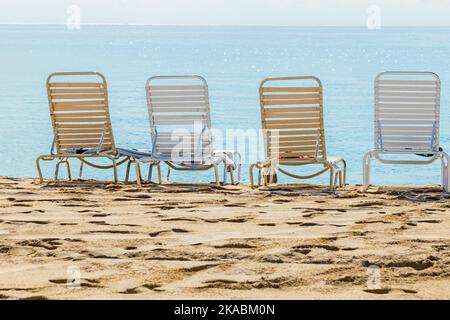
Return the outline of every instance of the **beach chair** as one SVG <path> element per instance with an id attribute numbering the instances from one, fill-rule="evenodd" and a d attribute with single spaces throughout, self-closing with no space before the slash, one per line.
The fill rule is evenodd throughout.
<path id="1" fill-rule="evenodd" d="M 384 72 L 375 77 L 375 124 L 374 149 L 365 154 L 363 161 L 363 190 L 367 190 L 370 184 L 370 166 L 372 157 L 384 164 L 402 164 L 425 165 L 430 164 L 436 160 L 441 158 L 441 185 L 448 193 L 449 183 L 448 165 L 449 161 L 448 155 L 439 146 L 440 90 L 441 84 L 437 74 L 430 72 Z M 381 155 L 400 155 L 408 157 L 400 160 L 382 158 Z M 419 156 L 429 158 L 420 160 L 410 159 Z"/>
<path id="2" fill-rule="evenodd" d="M 250 165 L 250 178 L 251 186 L 254 187 L 254 168 L 258 169 L 258 185 L 261 185 L 261 172 L 264 177 L 264 185 L 274 182 L 275 175 L 279 172 L 297 179 L 309 179 L 330 171 L 330 179 L 329 186 L 331 191 L 335 190 L 339 178 L 339 186 L 344 186 L 346 177 L 346 161 L 342 158 L 328 157 L 326 151 L 323 115 L 323 91 L 321 82 L 318 78 L 309 76 L 293 77 L 269 78 L 262 81 L 259 89 L 262 127 L 264 135 L 265 157 L 264 161 L 254 163 Z M 307 165 L 319 165 L 324 167 L 317 172 L 307 175 L 298 175 L 290 172 L 289 168 Z"/>
<path id="3" fill-rule="evenodd" d="M 77 159 L 81 161 L 79 173 L 80 179 L 83 171 L 83 164 L 100 169 L 113 169 L 115 184 L 118 180 L 117 167 L 126 162 L 136 164 L 137 183 L 140 184 L 140 171 L 139 160 L 143 159 L 150 161 L 150 153 L 124 149 L 116 148 L 110 118 L 106 79 L 102 74 L 95 72 L 65 72 L 51 74 L 46 82 L 50 113 L 54 136 L 50 154 L 42 155 L 36 159 L 36 163 L 40 182 L 44 182 L 40 165 L 41 160 L 45 161 L 58 160 L 55 170 L 55 180 L 58 179 L 59 168 L 61 164 L 66 164 L 68 180 L 71 180 L 70 165 L 68 159 Z M 109 165 L 101 165 L 91 162 L 95 158 L 104 158 L 112 163 Z"/>
<path id="4" fill-rule="evenodd" d="M 152 145 L 152 158 L 155 162 L 149 168 L 149 180 L 151 180 L 153 165 L 158 165 L 162 162 L 167 164 L 167 181 L 170 176 L 170 169 L 179 170 L 205 170 L 214 169 L 216 184 L 220 184 L 219 173 L 219 167 L 222 163 L 224 167 L 224 175 L 223 182 L 226 183 L 228 172 L 233 185 L 234 183 L 234 171 L 238 171 L 238 183 L 240 179 L 240 153 L 230 150 L 215 151 L 213 145 L 207 81 L 201 76 L 187 76 L 158 76 L 150 77 L 146 83 L 146 91 L 150 121 Z"/>

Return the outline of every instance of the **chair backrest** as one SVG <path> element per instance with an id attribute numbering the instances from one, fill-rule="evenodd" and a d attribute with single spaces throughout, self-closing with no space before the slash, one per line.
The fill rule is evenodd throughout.
<path id="1" fill-rule="evenodd" d="M 375 84 L 375 149 L 390 152 L 430 152 L 437 151 L 439 144 L 440 85 L 440 79 L 436 74 L 429 72 L 383 72 L 376 77 Z"/>
<path id="2" fill-rule="evenodd" d="M 204 77 L 193 75 L 186 76 L 156 76 L 148 79 L 146 85 L 147 100 L 150 119 L 151 134 L 153 147 L 152 152 L 154 156 L 164 157 L 170 160 L 176 160 L 196 162 L 200 162 L 212 156 L 212 139 L 208 87 Z"/>
<path id="3" fill-rule="evenodd" d="M 262 81 L 260 87 L 260 100 L 262 123 L 262 127 L 264 131 L 266 158 L 271 159 L 277 159 L 279 164 L 290 165 L 302 164 L 326 159 L 326 153 L 323 118 L 323 95 L 322 84 L 318 78 L 311 76 L 270 78 Z"/>
<path id="4" fill-rule="evenodd" d="M 54 73 L 49 76 L 47 80 L 47 89 L 51 120 L 54 132 L 54 144 L 57 153 L 63 153 L 71 149 L 87 149 L 98 148 L 101 150 L 110 150 L 114 153 L 116 152 L 110 119 L 107 90 L 107 86 L 105 78 L 102 74 L 95 72 L 67 72 L 65 73 Z"/>

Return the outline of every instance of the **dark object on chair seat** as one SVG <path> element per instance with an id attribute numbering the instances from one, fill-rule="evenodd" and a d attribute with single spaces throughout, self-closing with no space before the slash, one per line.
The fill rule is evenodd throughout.
<path id="1" fill-rule="evenodd" d="M 416 155 L 424 157 L 431 157 L 435 155 L 433 154 L 416 154 Z M 444 148 L 440 147 L 437 149 L 441 152 L 443 152 L 443 149 Z"/>
<path id="2" fill-rule="evenodd" d="M 81 154 L 85 153 L 88 149 L 76 149 L 75 152 L 77 154 Z"/>

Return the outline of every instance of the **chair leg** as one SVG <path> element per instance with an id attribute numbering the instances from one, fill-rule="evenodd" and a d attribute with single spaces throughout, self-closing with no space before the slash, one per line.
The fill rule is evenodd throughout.
<path id="1" fill-rule="evenodd" d="M 70 165 L 68 161 L 69 160 L 65 160 L 65 162 L 67 170 L 67 176 L 69 181 L 71 181 L 72 180 L 71 175 Z"/>
<path id="2" fill-rule="evenodd" d="M 127 164 L 125 179 L 125 181 L 123 182 L 128 183 L 129 181 L 129 177 L 132 161 L 131 159 L 130 159 Z"/>
<path id="3" fill-rule="evenodd" d="M 235 184 L 239 184 L 241 179 L 241 170 L 242 166 L 241 161 L 242 159 L 241 155 L 238 151 L 234 151 L 232 154 L 232 158 L 234 165 L 234 169 L 235 173 L 237 170 L 237 183 Z"/>
<path id="4" fill-rule="evenodd" d="M 57 180 L 58 180 L 59 171 L 59 167 L 61 163 L 61 161 L 58 161 L 56 165 L 55 166 L 54 179 Z"/>
<path id="5" fill-rule="evenodd" d="M 232 185 L 236 184 L 234 182 L 234 171 L 233 167 L 230 167 L 229 169 L 230 177 L 231 185 Z"/>
<path id="6" fill-rule="evenodd" d="M 363 191 L 365 191 L 369 188 L 370 182 L 370 178 L 371 162 L 372 152 L 369 152 L 365 154 L 363 160 Z"/>
<path id="7" fill-rule="evenodd" d="M 254 188 L 253 169 L 254 171 L 255 164 L 251 164 L 249 168 L 249 173 L 250 183 L 250 187 L 253 188 Z"/>
<path id="8" fill-rule="evenodd" d="M 241 163 L 242 159 L 241 154 L 238 152 L 236 152 L 237 158 L 238 158 L 238 162 L 237 169 L 238 167 L 237 174 L 237 183 L 239 184 L 241 180 L 241 175 L 242 165 L 242 161 Z"/>
<path id="9" fill-rule="evenodd" d="M 38 173 L 39 179 L 39 183 L 43 183 L 43 177 L 40 165 L 40 162 L 42 158 L 41 156 L 36 159 L 36 165 Z"/>
<path id="10" fill-rule="evenodd" d="M 221 162 L 223 163 L 223 185 L 226 185 L 227 181 L 227 174 L 228 166 L 225 161 Z"/>
<path id="11" fill-rule="evenodd" d="M 116 160 L 111 156 L 107 156 L 107 158 L 111 160 L 113 169 L 114 179 L 114 183 L 117 184 L 118 184 L 118 179 L 117 164 Z"/>
<path id="12" fill-rule="evenodd" d="M 341 161 L 343 162 L 343 173 L 342 182 L 342 186 L 346 186 L 346 178 L 347 172 L 346 174 L 347 168 L 347 164 L 345 160 Z"/>
<path id="13" fill-rule="evenodd" d="M 159 162 L 157 163 L 157 167 L 158 183 L 160 184 L 162 183 L 161 174 L 161 163 Z"/>
<path id="14" fill-rule="evenodd" d="M 223 183 L 225 186 L 227 179 L 227 172 L 228 168 L 226 163 L 224 161 L 223 170 Z"/>
<path id="15" fill-rule="evenodd" d="M 135 165 L 136 177 L 136 182 L 138 186 L 141 186 L 141 182 L 142 176 L 141 178 L 140 162 L 136 160 L 134 161 Z"/>
<path id="16" fill-rule="evenodd" d="M 216 185 L 219 186 L 220 186 L 219 173 L 219 169 L 217 164 L 214 164 L 214 169 L 215 177 Z"/>
<path id="17" fill-rule="evenodd" d="M 268 170 L 265 168 L 264 167 L 262 173 L 264 182 L 264 186 L 268 186 L 268 175 L 266 171 Z"/>
<path id="18" fill-rule="evenodd" d="M 81 179 L 82 178 L 84 163 L 80 161 L 80 162 L 79 172 L 78 179 Z"/>
<path id="19" fill-rule="evenodd" d="M 150 163 L 149 167 L 148 176 L 148 181 L 151 182 L 152 182 L 152 175 L 154 163 Z"/>
<path id="20" fill-rule="evenodd" d="M 336 192 L 336 190 L 338 186 L 338 180 L 339 182 L 339 187 L 342 187 L 341 176 L 341 170 L 338 168 L 335 169 L 334 177 L 333 188 L 333 192 Z"/>
<path id="21" fill-rule="evenodd" d="M 169 182 L 170 176 L 170 171 L 171 173 L 170 166 L 167 166 L 167 174 L 166 178 L 167 182 Z"/>
<path id="22" fill-rule="evenodd" d="M 449 157 L 445 154 L 444 153 L 441 157 L 441 185 L 446 192 L 449 192 L 449 187 L 450 183 L 449 178 L 450 177 L 449 172 Z"/>
<path id="23" fill-rule="evenodd" d="M 330 187 L 330 192 L 334 192 L 334 181 L 335 177 L 334 172 L 334 168 L 332 167 L 329 168 L 330 172 L 330 184 L 329 189 Z"/>
<path id="24" fill-rule="evenodd" d="M 270 166 L 269 173 L 269 184 L 273 184 L 274 182 L 275 177 L 276 173 L 275 169 L 274 169 L 271 167 Z"/>
<path id="25" fill-rule="evenodd" d="M 71 180 L 71 176 L 70 167 L 68 161 L 69 160 L 59 160 L 57 164 L 56 163 L 55 172 L 55 180 L 59 179 L 58 178 L 59 172 L 59 168 L 62 163 L 64 163 L 66 166 L 67 173 L 67 177 L 69 181 Z"/>

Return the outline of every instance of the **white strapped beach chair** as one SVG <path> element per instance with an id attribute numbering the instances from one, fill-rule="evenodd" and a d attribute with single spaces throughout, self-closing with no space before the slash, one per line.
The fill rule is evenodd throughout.
<path id="1" fill-rule="evenodd" d="M 330 190 L 334 191 L 339 178 L 339 186 L 345 186 L 346 164 L 343 158 L 328 157 L 326 153 L 323 116 L 323 91 L 321 82 L 318 78 L 310 76 L 294 77 L 268 78 L 261 82 L 260 89 L 260 101 L 262 124 L 264 135 L 265 153 L 266 159 L 262 162 L 253 163 L 250 167 L 250 176 L 251 186 L 254 187 L 253 169 L 258 168 L 258 185 L 261 185 L 261 172 L 264 177 L 264 185 L 273 182 L 273 178 L 278 171 L 293 178 L 302 179 L 309 179 L 330 171 Z M 312 165 L 318 164 L 324 167 L 319 171 L 309 175 L 297 175 L 287 171 L 286 167 Z"/>
<path id="2" fill-rule="evenodd" d="M 66 165 L 68 179 L 71 180 L 71 174 L 68 159 L 73 158 L 81 161 L 79 173 L 80 179 L 82 174 L 84 164 L 99 169 L 113 169 L 114 181 L 118 182 L 117 166 L 129 161 L 133 162 L 142 159 L 150 159 L 150 153 L 139 152 L 134 150 L 116 148 L 111 124 L 106 79 L 102 74 L 95 72 L 64 72 L 51 74 L 47 80 L 47 90 L 50 113 L 54 137 L 50 154 L 42 155 L 36 159 L 36 163 L 40 181 L 44 181 L 40 166 L 40 160 L 49 161 L 58 159 L 55 170 L 55 179 L 58 179 L 59 166 L 64 163 Z M 90 161 L 95 158 L 105 158 L 110 160 L 112 165 L 99 165 Z M 135 165 L 138 184 L 140 175 L 139 166 Z"/>
<path id="3" fill-rule="evenodd" d="M 156 162 L 150 165 L 149 174 L 149 180 L 151 180 L 153 166 L 163 162 L 168 165 L 167 178 L 169 181 L 170 169 L 179 170 L 205 170 L 214 169 L 216 184 L 220 184 L 219 175 L 219 165 L 224 164 L 224 183 L 226 183 L 227 171 L 230 175 L 231 183 L 234 184 L 234 171 L 238 169 L 238 182 L 240 178 L 240 154 L 234 151 L 214 151 L 213 146 L 208 89 L 206 81 L 202 76 L 155 76 L 148 79 L 146 85 L 146 90 L 149 114 L 152 144 L 152 159 Z M 161 183 L 160 173 L 158 169 L 158 178 Z"/>
<path id="4" fill-rule="evenodd" d="M 372 157 L 385 164 L 412 164 L 427 165 L 441 158 L 441 183 L 446 192 L 449 187 L 448 156 L 439 146 L 440 94 L 441 83 L 437 74 L 430 72 L 383 72 L 376 77 L 375 84 L 375 141 L 374 150 L 365 154 L 363 162 L 364 169 L 363 176 L 363 189 L 367 190 L 370 184 L 370 165 Z M 425 160 L 392 160 L 384 159 L 380 156 L 388 154 L 401 155 L 413 155 L 429 157 Z"/>

